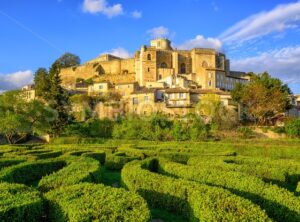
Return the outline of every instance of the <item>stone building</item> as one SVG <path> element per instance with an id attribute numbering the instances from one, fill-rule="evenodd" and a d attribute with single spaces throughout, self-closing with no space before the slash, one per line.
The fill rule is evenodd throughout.
<path id="1" fill-rule="evenodd" d="M 181 75 L 186 79 L 193 82 L 196 87 L 204 89 L 214 89 L 231 90 L 237 82 L 245 83 L 250 79 L 244 72 L 235 72 L 230 70 L 230 62 L 223 53 L 218 52 L 214 49 L 200 48 L 195 48 L 191 50 L 178 50 L 172 48 L 171 43 L 168 39 L 156 39 L 151 41 L 150 46 L 141 46 L 140 50 L 135 52 L 133 58 L 125 59 L 106 54 L 100 56 L 95 59 L 91 60 L 80 66 L 63 69 L 61 71 L 62 82 L 67 89 L 75 83 L 77 78 L 87 79 L 92 78 L 95 82 L 107 81 L 113 84 L 132 83 L 137 82 L 142 87 L 166 80 L 171 76 Z"/>

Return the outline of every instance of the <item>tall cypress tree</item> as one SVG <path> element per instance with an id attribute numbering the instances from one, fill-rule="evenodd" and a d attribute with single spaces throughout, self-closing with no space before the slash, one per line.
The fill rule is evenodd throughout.
<path id="1" fill-rule="evenodd" d="M 50 85 L 49 100 L 49 104 L 52 109 L 56 110 L 57 114 L 57 118 L 56 120 L 52 122 L 52 132 L 51 132 L 53 136 L 57 136 L 61 134 L 64 128 L 68 123 L 69 119 L 69 108 L 70 106 L 68 93 L 62 88 L 60 74 L 61 66 L 59 62 L 55 62 L 50 69 L 49 74 Z"/>
<path id="2" fill-rule="evenodd" d="M 36 96 L 37 96 L 45 100 L 47 100 L 49 95 L 50 82 L 49 79 L 48 71 L 44 68 L 39 68 L 35 73 L 34 81 L 35 89 Z"/>

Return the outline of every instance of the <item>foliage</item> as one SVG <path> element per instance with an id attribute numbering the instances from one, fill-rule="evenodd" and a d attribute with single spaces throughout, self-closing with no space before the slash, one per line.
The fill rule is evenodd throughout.
<path id="1" fill-rule="evenodd" d="M 49 204 L 49 213 L 50 221 L 60 222 L 71 221 L 91 221 L 91 219 L 95 221 L 105 221 L 109 222 L 122 221 L 129 221 L 144 222 L 150 220 L 150 211 L 148 210 L 146 202 L 138 195 L 132 192 L 125 191 L 124 189 L 111 188 L 100 184 L 95 184 L 85 183 L 66 187 L 52 191 L 46 194 L 46 198 Z"/>
<path id="2" fill-rule="evenodd" d="M 285 128 L 287 135 L 291 136 L 292 137 L 300 137 L 300 118 L 296 119 L 290 121 L 286 123 Z"/>
<path id="3" fill-rule="evenodd" d="M 54 189 L 65 186 L 73 185 L 77 184 L 81 182 L 100 182 L 101 176 L 101 168 L 100 163 L 96 160 L 86 157 L 75 157 L 69 156 L 61 159 L 67 162 L 67 166 L 60 170 L 54 173 L 44 177 L 40 180 L 38 185 L 40 190 L 45 192 Z"/>
<path id="4" fill-rule="evenodd" d="M 48 71 L 44 68 L 40 68 L 35 72 L 34 83 L 35 95 L 38 97 L 43 98 L 41 99 L 47 100 L 49 95 L 48 95 L 49 93 L 50 83 Z"/>
<path id="5" fill-rule="evenodd" d="M 254 134 L 253 130 L 251 128 L 247 127 L 239 127 L 237 130 L 240 134 L 242 138 L 251 138 Z"/>
<path id="6" fill-rule="evenodd" d="M 86 137 L 86 138 L 90 137 L 107 138 L 111 138 L 114 125 L 114 121 L 107 119 L 90 119 L 85 122 L 81 123 L 75 123 L 68 125 L 65 129 L 65 130 L 64 134 L 68 136 L 75 136 Z"/>
<path id="7" fill-rule="evenodd" d="M 66 53 L 61 56 L 61 57 L 56 60 L 56 64 L 57 63 L 59 64 L 61 68 L 66 68 L 74 66 L 76 66 L 80 65 L 81 60 L 80 59 L 78 56 L 70 53 Z"/>
<path id="8" fill-rule="evenodd" d="M 252 79 L 249 84 L 243 85 L 237 84 L 232 92 L 232 98 L 246 108 L 251 118 L 259 124 L 265 125 L 272 123 L 272 119 L 278 115 L 284 112 L 290 108 L 290 103 L 289 96 L 291 92 L 287 85 L 282 83 L 279 79 L 273 78 L 267 73 L 263 73 L 258 75 L 253 75 Z"/>
<path id="9" fill-rule="evenodd" d="M 169 177 L 154 173 L 159 168 L 159 163 L 157 159 L 149 159 L 142 162 L 133 162 L 125 165 L 121 174 L 123 183 L 129 190 L 137 192 L 146 199 L 150 206 L 155 207 L 163 207 L 163 208 L 185 216 L 188 220 L 193 221 L 250 221 L 254 220 L 267 221 L 271 221 L 268 217 L 260 208 L 249 201 L 234 195 L 224 189 L 217 187 L 213 187 L 203 184 L 185 181 L 185 180 Z"/>
<path id="10" fill-rule="evenodd" d="M 69 120 L 69 97 L 66 91 L 62 88 L 61 83 L 60 74 L 61 66 L 59 62 L 55 62 L 52 66 L 49 72 L 50 85 L 49 102 L 50 107 L 53 109 L 57 112 L 57 119 L 52 122 L 51 125 L 51 131 L 52 135 L 56 136 L 61 134 L 63 130 L 64 127 L 68 124 Z"/>
<path id="11" fill-rule="evenodd" d="M 39 193 L 34 188 L 30 188 L 24 185 L 18 184 L 0 183 L 0 221 L 12 221 L 37 222 L 41 221 L 43 212 L 43 201 L 41 198 Z"/>
<path id="12" fill-rule="evenodd" d="M 25 101 L 22 95 L 22 92 L 14 91 L 3 93 L 0 99 L 0 119 L 3 124 L 0 125 L 0 133 L 4 134 L 8 142 L 12 144 L 19 142 L 27 136 L 27 134 L 36 133 L 40 134 L 44 133 L 48 131 L 52 122 L 57 118 L 56 112 L 48 107 L 42 102 L 37 100 L 29 101 L 30 102 Z"/>

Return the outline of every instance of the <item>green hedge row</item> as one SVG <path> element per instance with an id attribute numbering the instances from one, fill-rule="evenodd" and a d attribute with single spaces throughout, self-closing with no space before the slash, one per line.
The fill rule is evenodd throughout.
<path id="1" fill-rule="evenodd" d="M 210 157 L 212 158 L 200 157 L 192 157 L 188 162 L 189 165 L 200 165 L 198 164 L 209 166 L 216 168 L 223 171 L 236 171 L 244 173 L 264 179 L 265 181 L 275 183 L 279 185 L 290 189 L 294 191 L 297 184 L 300 179 L 300 165 L 297 161 L 291 160 L 276 160 L 268 158 L 248 157 L 228 157 L 224 158 Z"/>
<path id="2" fill-rule="evenodd" d="M 89 157 L 97 160 L 102 164 L 104 164 L 106 159 L 106 153 L 104 152 L 86 152 L 88 153 L 84 153 L 80 156 L 87 157 Z"/>
<path id="3" fill-rule="evenodd" d="M 0 183 L 0 221 L 15 222 L 37 222 L 41 221 L 42 217 L 43 209 L 43 203 L 42 199 L 39 194 L 39 192 L 35 190 L 24 185 L 18 184 Z"/>
<path id="4" fill-rule="evenodd" d="M 77 184 L 81 182 L 100 182 L 101 178 L 101 168 L 100 163 L 96 160 L 91 158 L 85 157 L 66 156 L 59 158 L 67 163 L 67 166 L 60 170 L 56 172 L 42 178 L 39 182 L 38 186 L 40 190 L 44 192 L 53 189 L 61 187 L 61 186 L 65 186 Z"/>
<path id="5" fill-rule="evenodd" d="M 157 159 L 147 159 L 143 161 L 136 161 L 126 164 L 122 170 L 121 176 L 123 185 L 127 187 L 130 190 L 137 192 L 143 197 L 144 197 L 151 206 L 157 208 L 161 208 L 178 213 L 184 216 L 190 221 L 270 221 L 270 220 L 263 210 L 248 200 L 242 198 L 232 194 L 227 190 L 220 188 L 174 178 L 154 173 L 160 165 Z"/>
<path id="6" fill-rule="evenodd" d="M 0 158 L 0 170 L 5 167 L 7 167 L 18 164 L 25 161 L 25 159 L 7 158 Z"/>
<path id="7" fill-rule="evenodd" d="M 57 159 L 48 159 L 46 160 L 39 160 L 37 161 L 20 163 L 20 164 L 5 168 L 1 171 L 0 172 L 0 181 L 15 183 L 21 183 L 28 184 L 32 182 L 36 181 L 40 179 L 44 176 L 49 174 L 62 168 L 65 166 L 65 161 Z"/>
<path id="8" fill-rule="evenodd" d="M 45 196 L 49 204 L 49 220 L 55 222 L 80 221 L 97 221 L 114 222 L 118 221 L 139 222 L 145 222 L 150 221 L 150 212 L 145 201 L 137 194 L 120 189 L 108 187 L 100 184 L 96 184 L 83 183 L 76 185 L 70 186 L 51 191 L 45 194 Z"/>
<path id="9" fill-rule="evenodd" d="M 106 158 L 105 163 L 105 167 L 110 170 L 118 170 L 122 169 L 125 164 L 131 161 L 139 159 L 139 157 L 134 157 L 115 155 L 108 155 Z"/>
<path id="10" fill-rule="evenodd" d="M 233 193 L 249 200 L 258 205 L 267 212 L 268 216 L 276 221 L 300 221 L 300 200 L 292 193 L 275 185 L 269 184 L 264 182 L 259 178 L 238 172 L 228 171 L 222 171 L 212 165 L 202 164 L 198 162 L 197 166 L 188 166 L 172 162 L 161 160 L 159 167 L 159 171 L 166 174 L 202 183 L 223 187 L 229 190 Z"/>

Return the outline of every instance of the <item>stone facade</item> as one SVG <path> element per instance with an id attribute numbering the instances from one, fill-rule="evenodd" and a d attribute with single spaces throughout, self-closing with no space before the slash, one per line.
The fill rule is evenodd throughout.
<path id="1" fill-rule="evenodd" d="M 223 53 L 218 52 L 214 49 L 201 48 L 197 48 L 190 50 L 182 50 L 172 49 L 170 40 L 164 39 L 156 39 L 151 41 L 150 46 L 142 46 L 139 51 L 136 51 L 133 58 L 128 59 L 124 59 L 114 56 L 106 54 L 102 55 L 95 59 L 89 61 L 83 65 L 77 67 L 73 67 L 61 70 L 61 76 L 63 84 L 66 88 L 72 88 L 77 78 L 87 79 L 91 78 L 99 82 L 104 81 L 108 81 L 113 84 L 138 82 L 139 86 L 145 86 L 152 82 L 156 82 L 173 75 L 183 75 L 196 84 L 198 88 L 207 89 L 216 89 L 231 90 L 236 82 L 246 82 L 250 79 L 244 72 L 236 72 L 230 71 L 230 62 Z"/>

